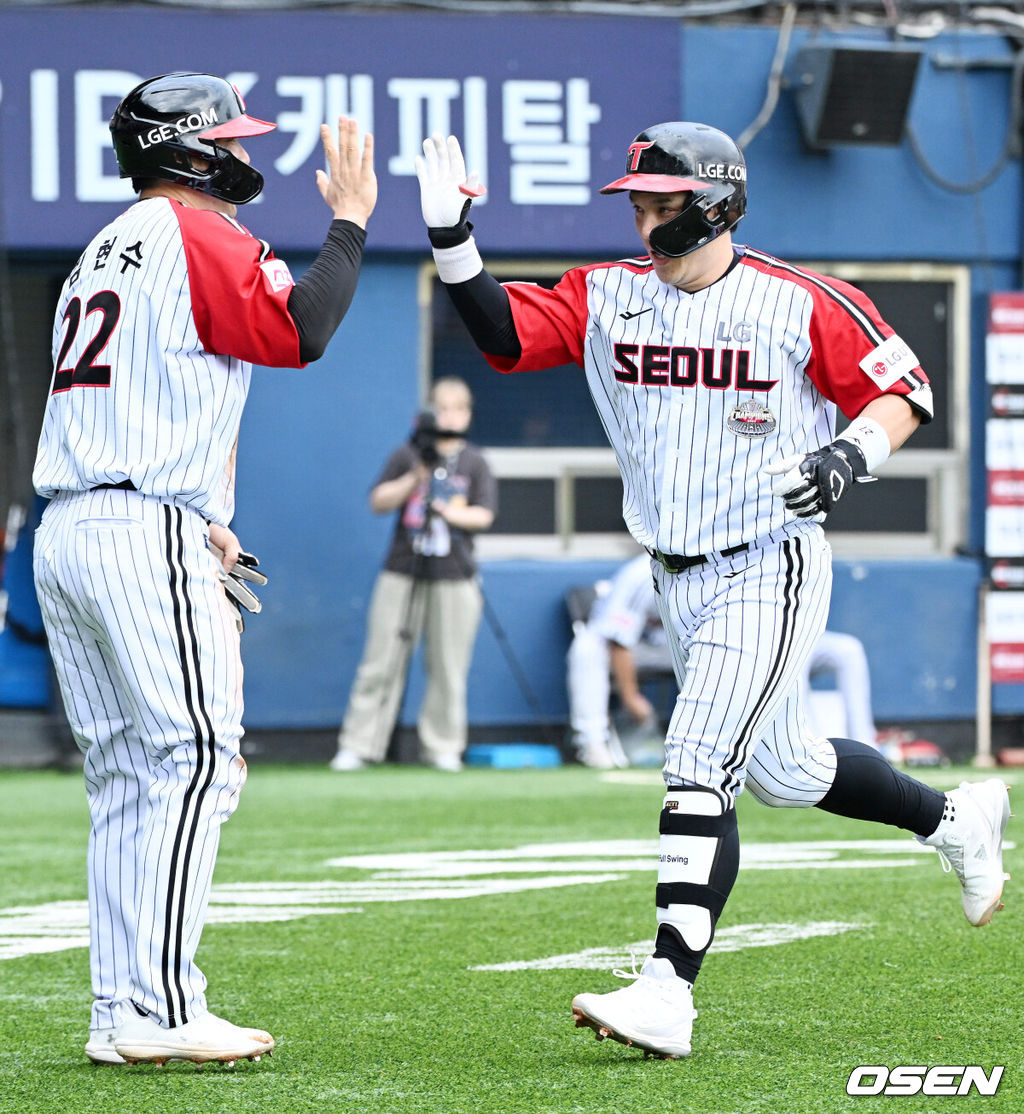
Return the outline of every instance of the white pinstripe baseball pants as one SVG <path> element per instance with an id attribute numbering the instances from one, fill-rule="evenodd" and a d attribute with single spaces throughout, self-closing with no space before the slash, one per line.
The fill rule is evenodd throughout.
<path id="1" fill-rule="evenodd" d="M 664 774 L 667 785 L 690 785 L 714 790 L 728 808 L 745 786 L 761 801 L 774 806 L 809 807 L 821 800 L 833 782 L 836 760 L 828 741 L 811 735 L 802 710 L 799 679 L 828 618 L 831 584 L 831 550 L 819 526 L 804 522 L 741 553 L 673 574 L 652 560 L 660 611 L 669 640 L 680 690 L 667 733 Z"/>
<path id="2" fill-rule="evenodd" d="M 98 490 L 57 496 L 46 509 L 36 536 L 34 570 L 43 618 L 70 725 L 83 752 L 91 825 L 88 857 L 91 968 L 94 999 L 91 1028 L 117 1026 L 122 1005 L 130 999 L 166 1025 L 176 1026 L 206 1012 L 205 978 L 193 961 L 205 918 L 221 823 L 233 813 L 246 773 L 240 753 L 242 671 L 234 617 L 206 545 L 207 525 L 196 512 L 130 491 Z"/>

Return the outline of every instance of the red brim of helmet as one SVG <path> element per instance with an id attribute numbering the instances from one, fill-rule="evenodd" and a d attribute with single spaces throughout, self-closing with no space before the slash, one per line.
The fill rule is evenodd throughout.
<path id="1" fill-rule="evenodd" d="M 642 192 L 661 193 L 670 193 L 696 190 L 702 188 L 705 183 L 673 176 L 635 173 L 613 181 L 600 190 L 601 195 L 634 190 Z"/>
<path id="2" fill-rule="evenodd" d="M 276 128 L 276 124 L 257 119 L 244 114 L 200 133 L 200 138 L 207 139 L 228 139 L 263 134 Z"/>

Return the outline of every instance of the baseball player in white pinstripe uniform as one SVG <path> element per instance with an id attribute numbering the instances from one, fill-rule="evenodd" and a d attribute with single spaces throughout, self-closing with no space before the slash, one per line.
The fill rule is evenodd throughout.
<path id="1" fill-rule="evenodd" d="M 637 671 L 647 668 L 669 673 L 672 665 L 651 576 L 648 556 L 642 554 L 622 565 L 598 595 L 586 622 L 577 619 L 567 657 L 567 688 L 572 738 L 580 763 L 599 769 L 629 765 L 608 710 L 613 684 L 626 715 L 650 732 L 658 731 L 657 714 L 641 688 Z"/>
<path id="2" fill-rule="evenodd" d="M 129 92 L 113 115 L 110 126 L 122 177 L 131 177 L 140 200 L 92 238 L 64 285 L 55 315 L 53 379 L 34 470 L 35 489 L 50 499 L 35 540 L 35 580 L 68 719 L 84 756 L 91 825 L 88 859 L 93 1007 L 86 1053 L 95 1062 L 256 1059 L 274 1048 L 270 1033 L 234 1025 L 208 1011 L 205 978 L 193 960 L 205 919 L 221 824 L 233 813 L 246 776 L 240 753 L 242 692 L 239 627 L 224 585 L 233 591 L 241 550 L 232 530 L 236 440 L 253 364 L 298 367 L 320 357 L 354 295 L 368 220 L 377 199 L 370 136 L 360 152 L 354 120 L 321 130 L 329 173 L 317 171 L 317 186 L 334 215 L 325 244 L 307 274 L 295 284 L 285 264 L 235 220 L 236 206 L 255 198 L 264 184 L 240 141 L 275 126 L 248 116 L 234 86 L 212 74 L 180 73 L 150 79 Z"/>
<path id="3" fill-rule="evenodd" d="M 623 515 L 633 537 L 647 549 L 680 690 L 667 734 L 656 902 L 658 927 L 655 951 L 632 984 L 607 994 L 579 994 L 572 1003 L 576 1024 L 667 1058 L 689 1055 L 694 1016 L 692 988 L 739 867 L 735 799 L 744 787 L 769 806 L 809 807 L 904 828 L 938 849 L 960 878 L 963 910 L 972 925 L 985 925 L 1001 905 L 1003 833 L 1009 813 L 1006 788 L 998 778 L 939 793 L 895 770 L 871 747 L 851 740 L 815 738 L 805 725 L 798 684 L 805 660 L 825 626 L 831 583 L 830 551 L 819 522 L 854 483 L 863 482 L 932 412 L 931 390 L 914 354 L 857 289 L 732 242 L 731 231 L 746 211 L 746 167 L 732 139 L 707 125 L 675 121 L 648 128 L 628 146 L 625 174 L 601 192 L 627 192 L 645 255 L 569 270 L 552 290 L 519 283 L 500 285 L 485 271 L 465 217 L 481 186 L 466 172 L 458 140 L 430 137 L 418 165 L 422 202 L 438 272 L 478 346 L 500 372 L 519 372 L 573 363 L 581 366 L 623 475 Z M 851 423 L 837 433 L 837 408 Z"/>

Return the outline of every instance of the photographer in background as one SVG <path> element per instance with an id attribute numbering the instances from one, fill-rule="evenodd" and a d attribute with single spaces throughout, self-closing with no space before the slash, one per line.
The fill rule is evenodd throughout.
<path id="1" fill-rule="evenodd" d="M 417 724 L 423 761 L 439 770 L 459 772 L 467 739 L 466 684 L 483 602 L 473 552 L 473 534 L 491 528 L 497 505 L 496 482 L 480 450 L 464 439 L 472 418 L 472 395 L 464 380 L 450 376 L 436 379 L 429 395 L 429 409 L 420 414 L 410 440 L 392 453 L 369 496 L 370 508 L 379 515 L 399 511 L 387 560 L 375 583 L 368 614 L 366 642 L 330 769 L 340 772 L 354 771 L 384 759 L 403 695 L 410 656 L 420 637 L 424 638 L 427 685 Z"/>

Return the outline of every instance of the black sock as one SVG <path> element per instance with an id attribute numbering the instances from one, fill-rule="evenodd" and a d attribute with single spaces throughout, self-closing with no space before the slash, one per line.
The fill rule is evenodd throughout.
<path id="1" fill-rule="evenodd" d="M 852 818 L 889 824 L 905 829 L 923 837 L 933 834 L 942 818 L 946 801 L 945 794 L 933 789 L 895 769 L 876 750 L 862 743 L 847 739 L 831 738 L 830 742 L 837 756 L 837 767 L 832 786 L 817 806 L 825 811 Z"/>

